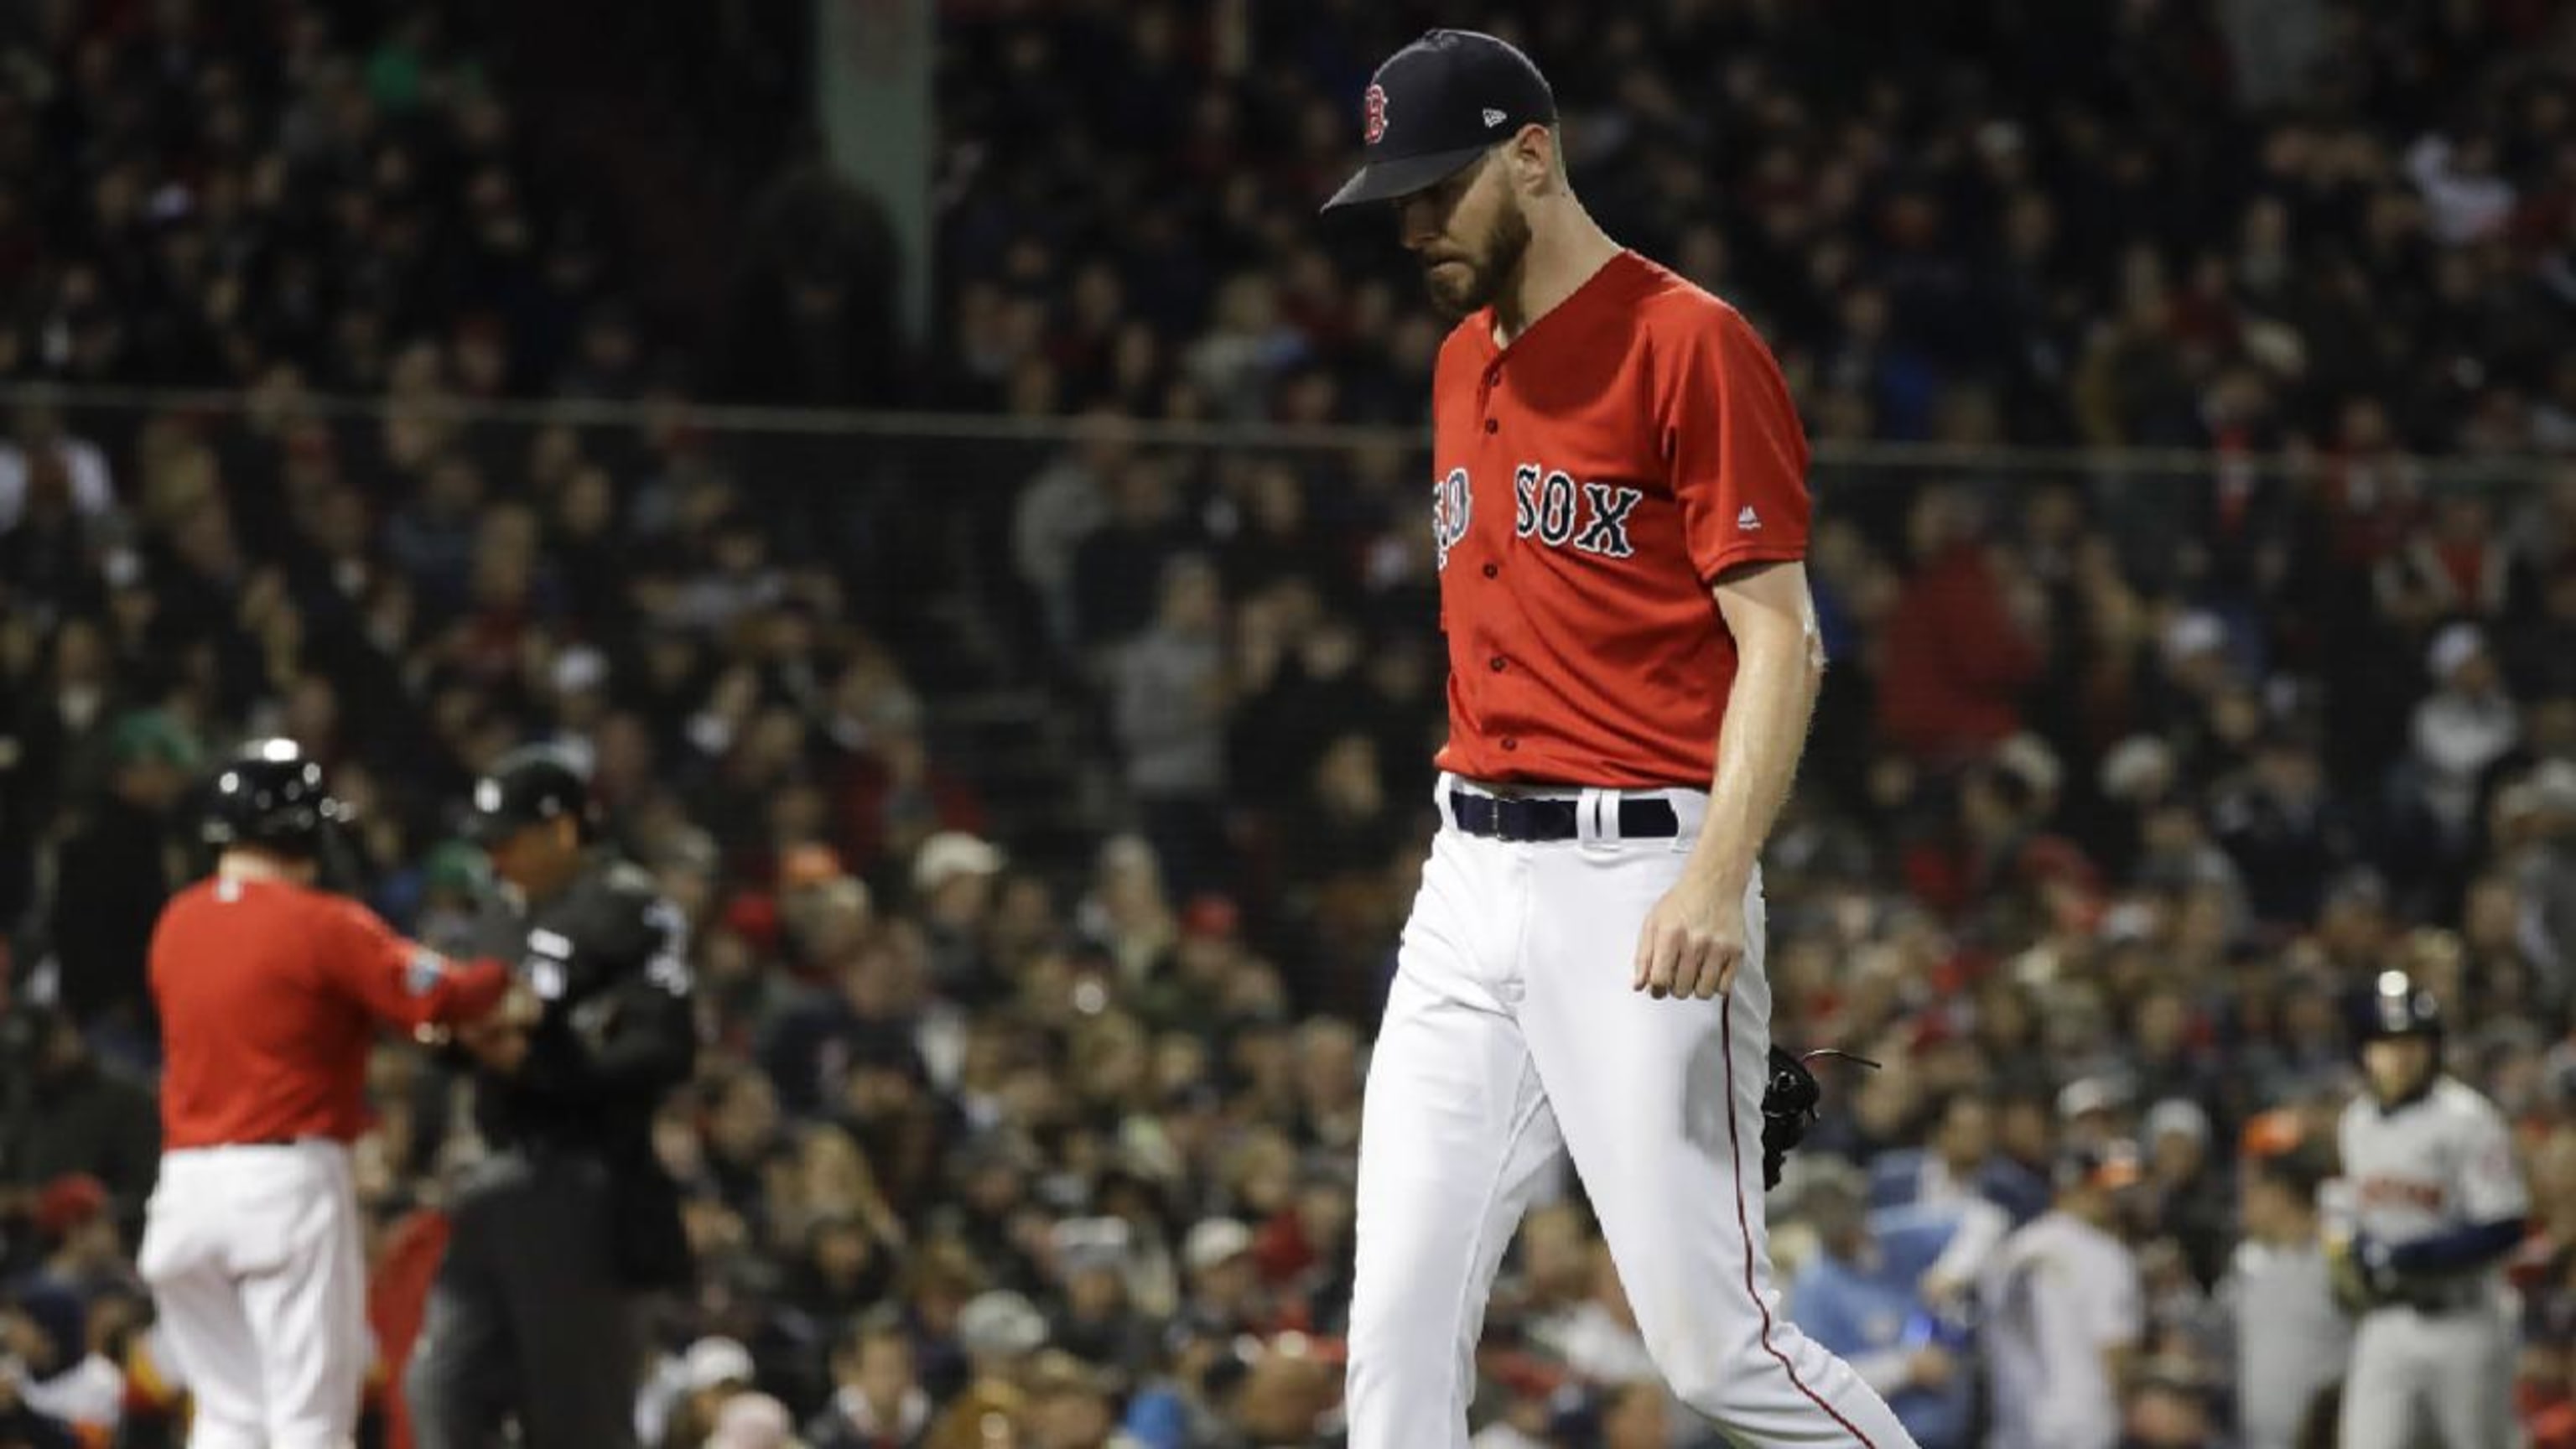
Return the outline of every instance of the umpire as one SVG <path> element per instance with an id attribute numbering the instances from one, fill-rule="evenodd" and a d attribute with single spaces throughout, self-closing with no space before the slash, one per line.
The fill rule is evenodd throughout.
<path id="1" fill-rule="evenodd" d="M 489 1449 L 515 1416 L 524 1449 L 630 1449 L 641 1356 L 639 1298 L 686 1285 L 692 1277 L 677 1188 L 654 1155 L 650 1127 L 661 1097 L 690 1077 L 696 1052 L 683 920 L 641 869 L 594 846 L 597 812 L 584 777 L 556 753 L 535 748 L 505 756 L 475 787 L 471 831 L 490 850 L 498 894 L 476 922 L 476 940 L 489 953 L 514 962 L 543 1008 L 526 1031 L 524 1051 L 477 1068 L 476 1124 L 493 1152 L 460 1185 L 451 1209 L 452 1234 L 404 1385 L 418 1449 Z"/>

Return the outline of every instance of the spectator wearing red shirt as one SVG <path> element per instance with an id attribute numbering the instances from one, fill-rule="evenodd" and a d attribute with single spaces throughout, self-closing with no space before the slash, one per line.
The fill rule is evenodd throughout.
<path id="1" fill-rule="evenodd" d="M 1908 524 L 1917 560 L 1888 619 L 1879 665 L 1878 721 L 1884 739 L 1923 761 L 1945 763 L 1966 759 L 2008 739 L 2022 728 L 2021 697 L 2045 664 L 2037 639 L 2041 608 L 2037 589 L 2015 575 L 2001 554 L 1971 537 L 1958 498 L 1936 490 L 1920 499 Z"/>

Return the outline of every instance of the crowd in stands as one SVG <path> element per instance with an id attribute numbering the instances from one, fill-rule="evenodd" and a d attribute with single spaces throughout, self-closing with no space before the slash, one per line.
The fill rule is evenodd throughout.
<path id="1" fill-rule="evenodd" d="M 526 739 L 557 739 L 588 763 L 619 840 L 690 914 L 708 1051 L 657 1138 L 687 1189 L 699 1291 L 661 1306 L 640 1422 L 651 1445 L 1286 1447 L 1331 1434 L 1366 1043 L 1424 844 L 1443 681 L 1419 460 L 1400 449 L 1289 453 L 1161 448 L 1128 420 L 1419 423 L 1440 334 L 1388 229 L 1312 217 L 1350 157 L 1368 67 L 1437 18 L 1426 3 L 942 5 L 940 325 L 895 368 L 787 370 L 776 397 L 1066 418 L 1049 456 L 906 453 L 859 471 L 832 444 L 748 451 L 695 425 L 689 403 L 740 392 L 626 305 L 616 222 L 529 164 L 517 103 L 438 6 L 380 26 L 319 0 L 235 5 L 31 6 L 0 25 L 0 830 L 0 1288 L 0 1444 L 167 1443 L 185 1388 L 156 1348 L 130 1259 L 156 1152 L 142 950 L 158 901 L 197 868 L 179 826 L 206 761 L 250 734 L 302 739 L 360 811 L 351 882 L 404 928 L 431 933 L 485 889 L 481 859 L 448 835 L 475 770 Z M 2120 1402 L 2129 1444 L 2282 1443 L 2340 1363 L 2269 1361 L 2248 1309 L 2290 1309 L 2351 1068 L 2343 994 L 2400 964 L 2441 998 L 2449 1066 L 2507 1110 L 2541 1209 L 2514 1268 L 2526 1323 L 2518 1393 L 2537 1445 L 2576 1446 L 2576 336 L 2576 95 L 2566 11 L 2535 0 L 2152 0 L 2106 5 L 1663 0 L 1627 7 L 1488 6 L 1556 80 L 1576 186 L 1615 234 L 1734 300 L 1772 339 L 1818 440 L 2201 448 L 2190 470 L 1917 476 L 1823 467 L 1811 571 L 1834 659 L 1801 790 L 1766 862 L 1780 1038 L 1867 1053 L 1773 1205 L 1791 1312 L 1882 1381 L 1927 1447 L 1972 1445 L 1984 1378 L 1974 1284 L 1927 1271 L 1969 1218 L 2077 1212 L 2115 1231 L 2135 1293 L 2140 1368 Z M 1490 1315 L 1476 1414 L 1486 1449 L 1703 1443 L 1658 1386 L 1573 1181 L 1532 1213 Z M 995 836 L 974 761 L 933 726 L 954 666 L 926 619 L 962 607 L 1096 734 L 1117 806 L 1076 871 Z M 477 1151 L 428 1063 L 389 1046 L 360 1177 L 374 1228 L 379 1352 L 396 1359 L 415 1323 L 443 1182 Z M 955 514 L 998 566 L 968 591 L 918 592 L 893 538 Z M 424 404 L 487 397 L 638 400 L 632 424 L 496 426 Z M 242 408 L 103 412 L 30 383 L 240 385 Z M 2070 1145 L 2139 1145 L 2140 1184 L 2058 1174 Z"/>

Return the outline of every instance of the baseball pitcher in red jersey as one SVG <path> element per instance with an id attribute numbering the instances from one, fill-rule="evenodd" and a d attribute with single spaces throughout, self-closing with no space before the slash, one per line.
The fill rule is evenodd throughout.
<path id="1" fill-rule="evenodd" d="M 339 812 L 318 766 L 288 740 L 257 743 L 214 776 L 202 836 L 220 850 L 214 874 L 173 898 L 154 929 L 147 969 L 164 1030 L 163 1159 L 138 1257 L 165 1340 L 195 1401 L 189 1449 L 343 1449 L 352 1444 L 369 1357 L 362 1233 L 347 1147 L 365 1128 L 364 1069 L 380 1023 L 413 1029 L 462 1024 L 461 1038 L 507 1051 L 511 976 L 499 962 L 459 965 L 397 935 L 362 904 L 315 889 L 317 850 Z"/>
<path id="2" fill-rule="evenodd" d="M 1735 309 L 1606 236 L 1568 187 L 1550 86 L 1521 52 L 1485 34 L 1435 30 L 1386 61 L 1365 95 L 1366 164 L 1327 207 L 1384 202 L 1440 309 L 1457 320 L 1434 373 L 1433 515 L 1449 663 L 1450 738 L 1438 758 L 1440 819 L 1367 1076 L 1346 1408 L 1352 1449 L 1465 1449 L 1474 1352 L 1493 1276 L 1543 1170 L 1567 1153 L 1592 1203 L 1653 1361 L 1677 1395 L 1739 1445 L 1912 1449 L 1913 1440 L 1857 1374 L 1781 1318 L 1768 1255 L 1760 1176 L 1770 1017 L 1758 853 L 1790 788 L 1825 663 L 1802 560 L 1809 526 L 1805 437 L 1774 358 Z"/>

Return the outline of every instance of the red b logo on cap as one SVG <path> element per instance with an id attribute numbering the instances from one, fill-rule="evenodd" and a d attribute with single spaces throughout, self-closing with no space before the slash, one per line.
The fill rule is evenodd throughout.
<path id="1" fill-rule="evenodd" d="M 1371 85 L 1364 94 L 1364 142 L 1373 146 L 1381 139 L 1386 128 L 1386 94 L 1381 86 Z"/>

